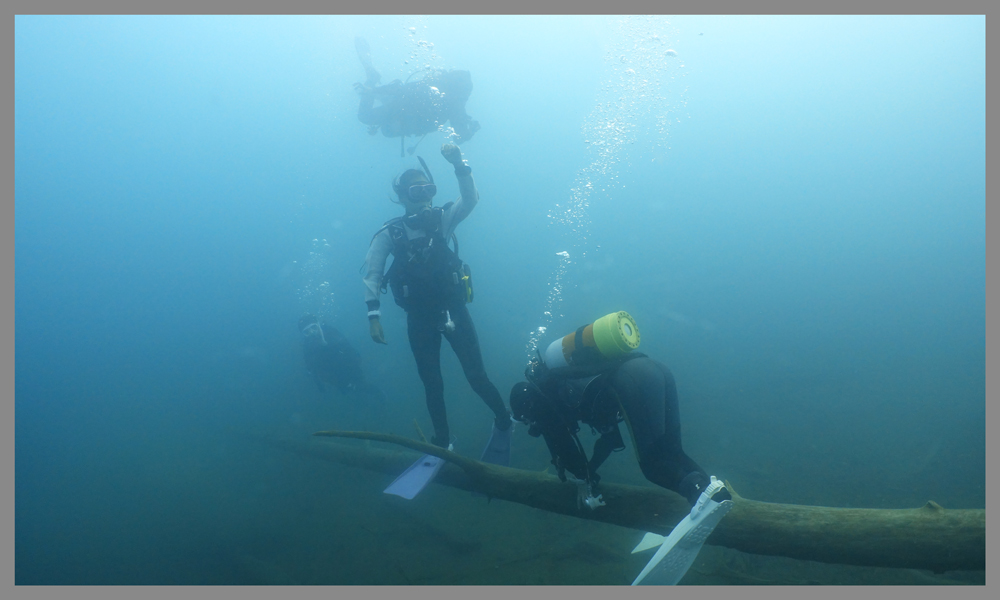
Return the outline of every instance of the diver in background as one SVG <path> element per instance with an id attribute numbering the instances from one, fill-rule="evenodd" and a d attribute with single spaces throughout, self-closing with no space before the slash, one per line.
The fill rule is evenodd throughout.
<path id="1" fill-rule="evenodd" d="M 360 354 L 337 329 L 320 321 L 315 315 L 307 314 L 300 318 L 298 323 L 306 367 L 312 376 L 320 392 L 325 392 L 324 384 L 334 386 L 342 395 L 357 391 L 372 397 L 378 404 L 384 404 L 385 398 L 384 393 L 375 385 L 366 381 L 362 370 Z"/>
<path id="2" fill-rule="evenodd" d="M 408 338 L 426 394 L 426 401 L 435 432 L 431 442 L 442 447 L 449 447 L 450 435 L 444 399 L 444 384 L 440 366 L 441 337 L 447 339 L 459 360 L 469 384 L 495 415 L 494 427 L 508 443 L 512 422 L 500 394 L 486 374 L 476 330 L 466 304 L 472 300 L 470 272 L 456 252 L 447 246 L 457 225 L 469 215 L 478 202 L 478 193 L 469 167 L 462 158 L 462 152 L 455 144 L 444 144 L 440 152 L 454 167 L 461 195 L 457 202 L 450 202 L 441 207 L 433 207 L 432 202 L 437 189 L 424 161 L 420 159 L 423 170 L 410 169 L 401 174 L 392 185 L 399 202 L 405 209 L 404 216 L 392 219 L 374 234 L 364 265 L 365 297 L 373 342 L 386 343 L 380 320 L 380 294 L 390 287 L 396 303 L 406 311 Z M 386 260 L 391 253 L 394 258 L 389 271 L 383 276 Z"/>
<path id="3" fill-rule="evenodd" d="M 466 113 L 465 106 L 473 89 L 470 71 L 434 69 L 429 71 L 419 80 L 403 82 L 395 80 L 388 84 L 379 86 L 381 76 L 371 63 L 369 46 L 363 38 L 356 38 L 355 43 L 359 58 L 366 72 L 365 84 L 358 83 L 354 86 L 360 97 L 358 119 L 364 124 L 369 126 L 369 132 L 372 136 L 380 130 L 385 137 L 401 137 L 401 144 L 405 136 L 423 136 L 438 129 L 447 121 L 455 131 L 455 142 L 459 144 L 469 140 L 481 126 Z M 381 103 L 375 107 L 376 99 Z"/>

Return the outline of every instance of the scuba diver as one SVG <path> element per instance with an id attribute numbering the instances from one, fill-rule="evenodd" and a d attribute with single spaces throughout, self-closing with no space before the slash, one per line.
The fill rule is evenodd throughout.
<path id="1" fill-rule="evenodd" d="M 362 371 L 360 354 L 337 329 L 320 321 L 315 315 L 307 314 L 300 318 L 298 325 L 301 336 L 302 348 L 306 366 L 321 393 L 325 391 L 324 384 L 333 386 L 342 394 L 356 391 L 372 397 L 381 405 L 385 402 L 384 393 L 375 385 L 366 381 Z"/>
<path id="2" fill-rule="evenodd" d="M 600 479 L 597 470 L 612 453 L 626 448 L 618 425 L 626 422 L 642 474 L 652 483 L 680 494 L 692 507 L 690 519 L 678 525 L 678 539 L 700 527 L 709 532 L 732 505 L 730 493 L 722 483 L 707 474 L 682 448 L 677 392 L 674 377 L 666 365 L 634 350 L 639 344 L 638 328 L 630 315 L 623 311 L 607 315 L 550 344 L 543 357 L 541 353 L 526 368 L 525 381 L 513 385 L 509 401 L 513 418 L 528 425 L 528 435 L 544 438 L 559 478 L 566 482 L 568 472 L 578 485 L 578 503 L 593 509 L 606 505 L 597 490 Z M 675 554 L 672 563 L 661 565 L 660 569 L 672 569 L 678 581 L 696 555 L 700 545 L 695 534 L 693 542 L 672 549 L 686 555 L 680 561 Z M 589 460 L 577 435 L 581 421 L 599 435 Z M 652 562 L 640 576 L 638 583 L 656 565 Z"/>
<path id="3" fill-rule="evenodd" d="M 447 339 L 459 360 L 469 384 L 495 415 L 493 436 L 487 450 L 495 443 L 506 444 L 506 459 L 509 463 L 509 438 L 512 422 L 499 392 L 487 376 L 475 327 L 466 304 L 473 299 L 469 267 L 459 258 L 455 229 L 471 212 L 478 202 L 478 193 L 469 167 L 465 162 L 458 146 L 444 143 L 440 152 L 454 167 L 461 195 L 457 202 L 450 202 L 440 207 L 431 206 L 437 189 L 426 163 L 418 156 L 423 170 L 409 169 L 394 179 L 393 188 L 406 215 L 389 220 L 373 236 L 364 264 L 365 296 L 372 340 L 377 343 L 386 344 L 380 320 L 380 295 L 390 286 L 395 303 L 406 311 L 408 338 L 425 391 L 427 407 L 434 427 L 433 445 L 449 448 L 450 436 L 444 400 L 444 385 L 440 365 L 441 337 Z M 383 277 L 386 259 L 391 253 L 394 259 L 390 267 Z M 455 249 L 448 248 L 449 239 L 454 241 Z"/>
<path id="4" fill-rule="evenodd" d="M 366 83 L 356 83 L 355 88 L 360 97 L 358 120 L 369 127 L 369 134 L 374 135 L 380 130 L 385 137 L 400 137 L 401 157 L 405 136 L 423 136 L 440 128 L 446 121 L 455 132 L 453 139 L 458 145 L 471 138 L 480 128 L 479 123 L 467 114 L 465 108 L 473 87 L 469 71 L 455 70 L 431 69 L 419 80 L 402 82 L 397 79 L 385 85 L 378 86 L 381 76 L 372 66 L 369 46 L 363 38 L 356 38 L 355 43 L 359 59 L 366 72 Z M 411 155 L 420 141 L 408 150 Z M 381 103 L 375 107 L 376 99 Z"/>

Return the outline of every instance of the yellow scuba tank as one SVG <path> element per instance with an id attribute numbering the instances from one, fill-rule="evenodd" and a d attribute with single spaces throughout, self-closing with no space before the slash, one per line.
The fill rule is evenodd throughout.
<path id="1" fill-rule="evenodd" d="M 545 351 L 543 360 L 547 369 L 557 369 L 561 367 L 590 365 L 603 360 L 616 359 L 637 348 L 640 342 L 639 330 L 633 318 L 626 311 L 618 311 L 604 316 L 590 324 L 579 328 L 574 332 L 552 342 Z"/>

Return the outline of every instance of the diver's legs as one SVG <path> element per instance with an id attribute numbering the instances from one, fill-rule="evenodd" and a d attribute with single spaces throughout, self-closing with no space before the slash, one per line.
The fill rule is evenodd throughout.
<path id="1" fill-rule="evenodd" d="M 433 443 L 442 447 L 448 447 L 450 436 L 444 400 L 443 381 L 440 366 L 441 335 L 437 328 L 435 316 L 427 313 L 409 312 L 407 316 L 407 329 L 410 346 L 416 361 L 418 373 L 425 389 L 426 403 L 435 431 Z"/>
<path id="2" fill-rule="evenodd" d="M 374 107 L 375 95 L 372 91 L 362 88 L 358 90 L 360 98 L 358 111 L 357 115 L 360 122 L 373 128 L 379 126 L 382 122 L 384 117 L 378 113 Z"/>
<path id="3" fill-rule="evenodd" d="M 693 505 L 709 481 L 709 477 L 699 465 L 684 453 L 681 444 L 681 434 L 676 386 L 673 376 L 666 366 L 649 358 L 642 357 L 628 361 L 622 365 L 614 375 L 613 384 L 619 396 L 628 426 L 631 430 L 641 470 L 649 481 L 683 495 Z"/>
<path id="4" fill-rule="evenodd" d="M 506 430 L 510 425 L 510 417 L 500 394 L 495 386 L 489 379 L 486 373 L 477 334 L 470 314 L 465 304 L 460 304 L 450 309 L 451 318 L 455 324 L 454 331 L 444 333 L 460 362 L 466 377 L 472 388 L 495 414 L 497 429 Z"/>
<path id="5" fill-rule="evenodd" d="M 356 51 L 359 59 L 366 73 L 366 86 L 371 87 L 376 86 L 380 80 L 380 75 L 372 65 L 370 53 L 370 48 L 367 42 L 364 38 L 356 37 L 355 42 Z"/>

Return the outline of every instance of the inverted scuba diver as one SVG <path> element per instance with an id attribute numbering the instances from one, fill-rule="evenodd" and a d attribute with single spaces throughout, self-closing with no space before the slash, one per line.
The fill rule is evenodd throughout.
<path id="1" fill-rule="evenodd" d="M 516 419 L 528 423 L 530 435 L 544 437 L 561 478 L 567 471 L 593 487 L 599 480 L 596 470 L 613 451 L 625 448 L 617 424 L 626 423 L 641 470 L 650 482 L 682 494 L 693 506 L 711 479 L 682 449 L 674 377 L 666 366 L 635 350 L 640 340 L 637 324 L 625 311 L 605 316 L 550 344 L 547 349 L 529 364 L 525 373 L 526 381 L 515 385 L 511 392 L 510 405 Z M 588 460 L 576 435 L 581 421 L 602 435 L 595 445 L 592 458 Z"/>
<path id="2" fill-rule="evenodd" d="M 525 370 L 526 380 L 511 389 L 510 406 L 515 418 L 529 425 L 529 435 L 544 438 L 560 478 L 565 481 L 569 472 L 575 477 L 578 488 L 578 504 L 594 510 L 604 505 L 602 494 L 595 494 L 599 479 L 596 470 L 613 451 L 625 449 L 618 423 L 625 421 L 641 470 L 648 481 L 684 496 L 693 508 L 666 538 L 658 537 L 659 548 L 632 584 L 675 584 L 685 575 L 705 540 L 734 503 L 723 483 L 708 475 L 682 450 L 676 386 L 668 367 L 636 351 L 640 340 L 637 325 L 627 312 L 612 313 L 551 343 Z M 600 434 L 589 461 L 577 436 L 580 421 Z"/>
<path id="3" fill-rule="evenodd" d="M 460 144 L 469 139 L 480 129 L 480 124 L 467 113 L 465 107 L 473 88 L 470 74 L 467 70 L 429 68 L 416 71 L 405 81 L 395 80 L 385 85 L 377 85 L 382 78 L 372 64 L 369 45 L 361 38 L 356 38 L 355 43 L 358 57 L 366 73 L 365 83 L 355 83 L 355 88 L 359 95 L 358 119 L 367 126 L 369 134 L 374 135 L 380 130 L 385 137 L 400 137 L 400 157 L 405 156 L 407 151 L 412 155 L 429 132 L 439 131 L 446 122 L 450 123 L 452 133 L 450 137 L 455 143 Z M 405 137 L 419 137 L 415 144 L 406 148 Z M 413 81 L 409 80 L 422 71 L 423 77 Z"/>

